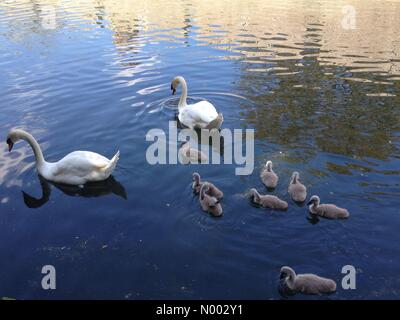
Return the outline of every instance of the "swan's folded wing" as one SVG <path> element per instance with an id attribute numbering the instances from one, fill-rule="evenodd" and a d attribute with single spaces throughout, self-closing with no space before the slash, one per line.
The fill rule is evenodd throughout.
<path id="1" fill-rule="evenodd" d="M 97 171 L 105 168 L 109 163 L 108 159 L 96 153 L 84 151 L 76 151 L 69 154 L 56 163 L 54 165 L 52 172 L 53 176 L 67 175 L 84 176 L 93 171 Z"/>
<path id="2" fill-rule="evenodd" d="M 196 122 L 199 123 L 203 123 L 206 125 L 216 118 L 218 115 L 216 111 L 214 106 L 210 103 L 206 101 L 202 101 L 190 107 L 189 114 L 192 119 Z"/>

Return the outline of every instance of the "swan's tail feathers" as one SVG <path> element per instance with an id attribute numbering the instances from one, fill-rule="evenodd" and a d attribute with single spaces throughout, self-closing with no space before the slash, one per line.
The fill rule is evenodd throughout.
<path id="1" fill-rule="evenodd" d="M 222 113 L 219 113 L 218 116 L 207 125 L 206 129 L 220 129 L 221 126 L 224 119 Z"/>
<path id="2" fill-rule="evenodd" d="M 116 166 L 119 159 L 120 151 L 118 150 L 116 154 L 114 156 L 110 161 L 108 165 L 104 168 L 104 172 L 105 172 L 107 176 L 110 176 L 114 170 Z"/>

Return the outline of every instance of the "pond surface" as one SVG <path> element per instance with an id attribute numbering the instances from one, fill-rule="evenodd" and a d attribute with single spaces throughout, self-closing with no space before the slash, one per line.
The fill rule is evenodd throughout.
<path id="1" fill-rule="evenodd" d="M 112 179 L 103 185 L 83 190 L 62 189 L 40 182 L 34 166 L 34 156 L 27 143 L 18 143 L 10 154 L 5 141 L 0 147 L 0 295 L 17 298 L 208 299 L 281 299 L 277 289 L 280 267 L 287 264 L 300 273 L 312 272 L 334 279 L 340 286 L 332 299 L 400 298 L 400 211 L 400 1 L 289 1 L 190 0 L 186 1 L 40 0 L 6 0 L 0 2 L 0 136 L 5 139 L 9 128 L 25 128 L 39 140 L 47 160 L 54 161 L 76 149 L 95 151 L 110 157 L 119 149 L 121 157 Z M 191 100 L 209 99 L 224 115 L 223 128 L 255 129 L 255 170 L 250 176 L 235 176 L 234 165 L 149 165 L 144 157 L 149 144 L 145 135 L 153 127 L 168 131 L 168 122 L 175 119 L 179 96 L 171 96 L 170 81 L 176 74 L 186 77 Z M 324 202 L 346 207 L 351 213 L 349 220 L 309 222 L 306 206 L 295 205 L 287 196 L 287 185 L 293 170 L 298 170 L 311 195 L 318 194 Z M 269 158 L 273 163 L 281 182 L 273 193 L 288 201 L 290 210 L 283 213 L 257 208 L 249 204 L 246 195 L 251 186 L 266 194 L 258 173 Z M 225 192 L 223 218 L 216 219 L 204 214 L 190 188 L 193 170 L 214 182 Z M 54 265 L 57 271 L 57 290 L 44 291 L 41 287 L 42 265 Z M 342 267 L 349 264 L 357 268 L 357 290 L 341 289 Z M 354 8 L 355 20 L 345 18 Z"/>

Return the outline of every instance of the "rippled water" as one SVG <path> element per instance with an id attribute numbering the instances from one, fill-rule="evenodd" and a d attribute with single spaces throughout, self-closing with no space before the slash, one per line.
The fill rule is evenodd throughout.
<path id="1" fill-rule="evenodd" d="M 399 203 L 400 147 L 400 1 L 357 1 L 231 1 L 43 0 L 0 1 L 0 133 L 3 138 L 11 127 L 25 128 L 37 137 L 48 160 L 56 160 L 75 149 L 92 150 L 110 157 L 120 148 L 122 157 L 111 181 L 85 190 L 61 189 L 40 181 L 34 168 L 34 158 L 30 148 L 21 142 L 10 155 L 4 142 L 0 149 L 0 295 L 18 298 L 108 298 L 125 299 L 169 298 L 198 299 L 231 298 L 280 299 L 277 288 L 280 267 L 288 264 L 299 272 L 313 272 L 335 279 L 340 285 L 342 265 L 351 264 L 358 269 L 357 290 L 339 290 L 330 298 L 400 298 Z M 225 116 L 224 128 L 254 128 L 256 137 L 256 168 L 251 176 L 235 176 L 233 166 L 151 166 L 145 161 L 146 133 L 153 128 L 168 129 L 168 121 L 175 119 L 178 97 L 171 97 L 169 87 L 172 77 L 179 74 L 187 78 L 190 98 L 210 100 Z M 320 220 L 316 225 L 307 221 L 307 208 L 291 204 L 287 213 L 272 212 L 250 206 L 244 195 L 251 186 L 265 192 L 259 178 L 259 171 L 267 159 L 273 160 L 281 182 L 274 193 L 289 201 L 286 189 L 292 170 L 298 170 L 310 193 L 318 194 L 324 202 L 334 202 L 349 209 L 351 216 L 347 221 Z M 214 219 L 202 213 L 190 189 L 191 174 L 195 169 L 216 183 L 225 193 L 223 219 Z M 55 265 L 57 272 L 57 290 L 48 292 L 41 289 L 41 267 L 47 264 Z M 343 28 L 343 7 L 350 4 L 356 9 L 356 29 Z M 56 12 L 54 29 L 48 12 Z"/>

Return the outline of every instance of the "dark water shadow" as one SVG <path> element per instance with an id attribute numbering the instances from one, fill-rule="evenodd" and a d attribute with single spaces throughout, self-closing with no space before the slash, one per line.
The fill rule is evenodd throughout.
<path id="1" fill-rule="evenodd" d="M 119 182 L 115 180 L 113 176 L 111 176 L 107 179 L 103 181 L 97 182 L 91 182 L 86 184 L 82 187 L 55 183 L 48 181 L 39 175 L 39 179 L 42 191 L 42 195 L 41 198 L 36 198 L 22 191 L 25 205 L 29 208 L 38 208 L 42 206 L 48 202 L 50 198 L 51 192 L 51 186 L 54 186 L 65 194 L 69 196 L 74 196 L 90 198 L 95 197 L 99 197 L 111 194 L 114 194 L 127 200 L 127 194 L 125 189 L 123 185 Z"/>
<path id="2" fill-rule="evenodd" d="M 317 225 L 315 224 L 319 223 L 320 220 L 317 215 L 313 215 L 309 214 L 307 217 L 308 222 L 313 225 Z"/>

